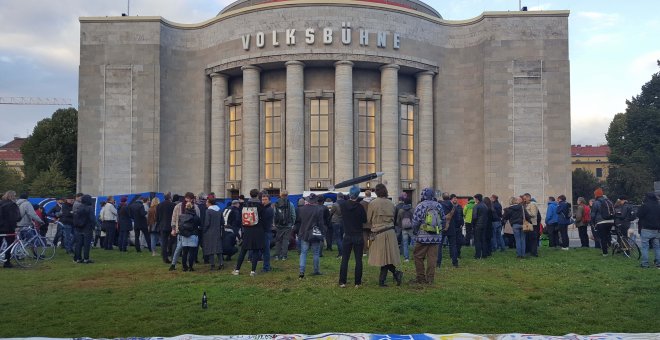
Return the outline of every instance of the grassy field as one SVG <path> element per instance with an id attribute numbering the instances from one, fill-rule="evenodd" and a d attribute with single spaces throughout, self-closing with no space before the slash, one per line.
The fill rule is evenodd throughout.
<path id="1" fill-rule="evenodd" d="M 460 269 L 445 265 L 436 275 L 435 285 L 422 287 L 406 284 L 415 275 L 413 262 L 403 263 L 404 286 L 377 287 L 377 269 L 365 264 L 364 285 L 358 289 L 337 287 L 339 262 L 335 252 L 325 252 L 321 262 L 323 275 L 298 280 L 296 252 L 286 261 L 273 261 L 274 272 L 251 277 L 245 265 L 240 276 L 232 276 L 229 269 L 210 273 L 207 266 L 198 264 L 196 272 L 170 272 L 160 259 L 147 252 L 122 253 L 92 249 L 93 264 L 74 264 L 69 256 L 60 251 L 54 260 L 32 269 L 0 269 L 0 307 L 3 311 L 0 337 L 48 336 L 53 337 L 87 336 L 92 337 L 169 336 L 189 333 L 210 335 L 229 334 L 354 332 L 385 333 L 450 333 L 463 332 L 485 334 L 517 332 L 561 335 L 569 333 L 588 334 L 604 332 L 660 332 L 657 316 L 660 304 L 660 269 L 639 269 L 639 262 L 621 257 L 602 257 L 596 249 L 572 249 L 568 252 L 541 248 L 541 257 L 519 260 L 511 249 L 486 260 L 474 260 L 472 248 L 464 248 Z M 200 308 L 203 290 L 208 294 L 208 310 Z M 353 278 L 353 265 L 349 269 L 349 284 Z M 311 255 L 307 267 L 311 273 Z M 234 267 L 232 260 L 225 267 Z"/>

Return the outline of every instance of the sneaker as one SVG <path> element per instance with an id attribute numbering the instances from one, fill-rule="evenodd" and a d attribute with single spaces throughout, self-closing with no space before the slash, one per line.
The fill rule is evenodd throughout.
<path id="1" fill-rule="evenodd" d="M 175 265 L 170 265 L 169 270 L 170 271 L 174 271 L 175 269 Z"/>
<path id="2" fill-rule="evenodd" d="M 360 284 L 356 284 L 355 287 L 355 288 L 359 288 L 362 286 Z"/>
<path id="3" fill-rule="evenodd" d="M 346 286 L 347 285 L 343 283 L 338 286 L 341 288 L 345 288 Z"/>
<path id="4" fill-rule="evenodd" d="M 283 261 L 287 260 L 287 259 L 286 255 L 285 257 L 282 257 L 281 260 Z"/>
<path id="5" fill-rule="evenodd" d="M 607 257 L 609 255 L 607 254 L 602 254 L 603 257 Z"/>
<path id="6" fill-rule="evenodd" d="M 563 247 L 560 249 L 565 250 L 569 250 L 569 248 L 567 247 Z"/>
<path id="7" fill-rule="evenodd" d="M 251 271 L 250 274 L 251 278 L 252 277 L 256 276 L 256 272 L 255 271 Z"/>
<path id="8" fill-rule="evenodd" d="M 410 260 L 409 259 L 405 259 L 404 262 L 409 262 Z"/>
<path id="9" fill-rule="evenodd" d="M 236 269 L 232 271 L 231 274 L 236 276 L 239 275 L 239 270 L 236 270 Z"/>
<path id="10" fill-rule="evenodd" d="M 304 272 L 300 272 L 299 277 L 299 279 L 303 279 L 305 275 Z"/>
<path id="11" fill-rule="evenodd" d="M 89 259 L 86 260 L 83 260 L 83 263 L 87 264 L 91 264 L 95 262 Z"/>

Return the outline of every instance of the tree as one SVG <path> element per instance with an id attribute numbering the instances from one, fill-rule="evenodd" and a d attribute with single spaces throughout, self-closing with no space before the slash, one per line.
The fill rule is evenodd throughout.
<path id="1" fill-rule="evenodd" d="M 596 188 L 601 187 L 603 184 L 595 177 L 593 173 L 589 171 L 584 169 L 578 168 L 572 172 L 572 190 L 575 203 L 578 197 L 583 197 L 587 200 L 594 198 L 593 194 Z"/>
<path id="2" fill-rule="evenodd" d="M 52 117 L 44 119 L 38 122 L 33 132 L 25 141 L 21 149 L 25 165 L 25 183 L 31 183 L 44 171 L 49 171 L 53 164 L 59 164 L 60 169 L 63 174 L 71 183 L 71 191 L 75 190 L 76 173 L 77 165 L 77 121 L 78 113 L 76 109 L 72 108 L 59 109 L 53 113 Z"/>
<path id="3" fill-rule="evenodd" d="M 23 182 L 22 177 L 19 171 L 15 169 L 10 167 L 5 161 L 0 161 L 0 195 L 4 194 L 4 192 L 11 190 L 18 192 L 23 191 Z"/>
<path id="4" fill-rule="evenodd" d="M 30 186 L 30 195 L 38 197 L 54 197 L 71 195 L 73 192 L 72 188 L 74 183 L 63 174 L 57 161 L 51 164 L 51 165 L 47 171 L 42 171 L 32 182 Z"/>
<path id="5" fill-rule="evenodd" d="M 609 127 L 606 137 L 611 152 L 608 160 L 615 165 L 608 175 L 607 182 L 610 195 L 614 194 L 618 195 L 625 194 L 633 198 L 641 199 L 645 190 L 652 188 L 653 180 L 660 180 L 660 72 L 653 74 L 650 81 L 643 85 L 640 94 L 627 101 L 626 113 L 616 114 Z M 660 59 L 657 65 L 660 66 Z"/>

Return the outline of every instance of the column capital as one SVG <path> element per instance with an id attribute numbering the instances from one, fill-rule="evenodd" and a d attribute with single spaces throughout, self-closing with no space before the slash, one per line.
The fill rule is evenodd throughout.
<path id="1" fill-rule="evenodd" d="M 215 72 L 209 75 L 212 79 L 219 78 L 225 78 L 225 79 L 229 78 L 229 76 L 223 73 Z"/>
<path id="2" fill-rule="evenodd" d="M 306 65 L 303 62 L 294 60 L 289 61 L 285 62 L 285 66 L 300 66 L 304 67 Z"/>
<path id="3" fill-rule="evenodd" d="M 380 67 L 379 66 L 379 70 L 382 71 L 386 69 L 393 69 L 398 71 L 400 68 L 400 66 L 396 64 L 387 64 Z"/>
<path id="4" fill-rule="evenodd" d="M 426 70 L 428 71 L 424 71 L 416 73 L 415 76 L 419 78 L 420 77 L 425 76 L 429 76 L 433 77 L 435 74 L 435 72 Z"/>
<path id="5" fill-rule="evenodd" d="M 244 65 L 246 66 L 242 66 L 241 69 L 243 71 L 250 70 L 254 70 L 258 72 L 261 72 L 261 68 L 257 66 L 253 65 Z"/>
<path id="6" fill-rule="evenodd" d="M 344 60 L 342 61 L 338 61 L 334 63 L 334 65 L 335 67 L 344 65 L 347 66 L 353 67 L 354 63 L 350 61 Z"/>

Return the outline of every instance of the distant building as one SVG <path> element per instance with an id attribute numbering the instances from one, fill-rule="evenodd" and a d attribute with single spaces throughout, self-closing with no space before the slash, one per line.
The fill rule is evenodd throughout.
<path id="1" fill-rule="evenodd" d="M 605 180 L 607 177 L 610 165 L 608 157 L 610 153 L 610 148 L 606 145 L 595 146 L 589 145 L 571 145 L 571 155 L 572 169 L 573 171 L 579 168 L 590 171 L 600 180 Z"/>
<path id="2" fill-rule="evenodd" d="M 26 138 L 15 137 L 14 140 L 1 146 L 0 147 L 0 161 L 6 162 L 9 166 L 17 170 L 23 175 L 23 168 L 24 164 L 22 154 L 20 149 L 24 142 Z"/>

